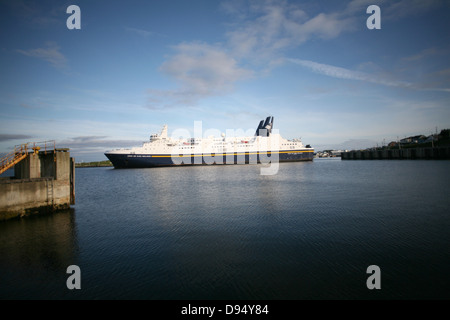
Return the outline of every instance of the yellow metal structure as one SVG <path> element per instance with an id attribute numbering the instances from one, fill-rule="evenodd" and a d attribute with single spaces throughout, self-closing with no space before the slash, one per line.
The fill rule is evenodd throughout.
<path id="1" fill-rule="evenodd" d="M 12 152 L 8 154 L 0 160 L 0 174 L 1 174 L 28 156 L 28 144 L 23 144 L 19 146 L 16 146 Z"/>
<path id="2" fill-rule="evenodd" d="M 0 159 L 0 175 L 4 172 L 27 157 L 29 153 L 34 152 L 32 153 L 38 154 L 42 147 L 35 144 L 43 144 L 44 152 L 51 151 L 52 149 L 53 153 L 56 149 L 55 142 L 56 141 L 53 140 L 49 141 L 29 143 L 22 144 L 14 147 L 14 151 L 11 152 L 5 156 Z M 32 147 L 30 148 L 30 144 Z M 32 151 L 28 150 L 31 149 Z"/>

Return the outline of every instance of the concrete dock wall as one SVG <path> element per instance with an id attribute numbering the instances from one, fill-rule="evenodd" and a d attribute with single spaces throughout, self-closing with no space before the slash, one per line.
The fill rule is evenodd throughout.
<path id="1" fill-rule="evenodd" d="M 75 163 L 66 149 L 57 149 L 50 151 L 30 154 L 23 160 L 14 167 L 14 177 L 0 179 L 0 220 L 6 220 L 11 218 L 20 217 L 37 213 L 51 212 L 64 209 L 68 209 L 70 205 L 75 203 Z"/>
<path id="2" fill-rule="evenodd" d="M 341 160 L 373 160 L 406 159 L 410 160 L 419 159 L 427 159 L 431 160 L 436 159 L 450 159 L 450 147 L 438 147 L 434 148 L 420 148 L 398 149 L 367 150 L 362 150 L 345 152 L 341 154 Z"/>
<path id="3" fill-rule="evenodd" d="M 33 179 L 10 180 L 0 184 L 0 201 L 1 205 L 0 220 L 5 220 L 11 218 L 37 213 L 47 212 L 70 208 L 70 186 L 69 181 L 59 181 L 52 178 L 37 178 Z"/>

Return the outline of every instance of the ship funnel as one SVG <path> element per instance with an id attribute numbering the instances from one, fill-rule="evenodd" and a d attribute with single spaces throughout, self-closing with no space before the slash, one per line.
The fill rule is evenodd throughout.
<path id="1" fill-rule="evenodd" d="M 270 123 L 269 135 L 270 134 L 272 133 L 273 125 L 274 118 L 272 115 Z"/>
<path id="2" fill-rule="evenodd" d="M 268 117 L 264 120 L 266 121 L 262 120 L 260 121 L 259 125 L 255 134 L 257 136 L 269 136 L 272 131 L 273 125 L 273 119 L 275 119 L 271 116 Z M 262 129 L 265 129 L 266 131 L 264 133 L 259 131 Z"/>
<path id="3" fill-rule="evenodd" d="M 261 120 L 259 124 L 255 133 L 255 136 L 258 136 L 259 134 L 259 130 L 263 128 L 264 120 Z"/>
<path id="4" fill-rule="evenodd" d="M 265 127 L 270 124 L 271 116 L 267 117 L 263 126 L 263 128 L 267 128 Z"/>

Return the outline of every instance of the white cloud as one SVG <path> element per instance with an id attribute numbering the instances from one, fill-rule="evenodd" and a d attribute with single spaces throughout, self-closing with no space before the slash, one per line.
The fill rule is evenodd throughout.
<path id="1" fill-rule="evenodd" d="M 374 72 L 370 74 L 306 60 L 294 59 L 285 59 L 284 55 L 287 50 L 299 47 L 311 39 L 321 39 L 326 40 L 336 38 L 346 32 L 358 30 L 358 25 L 366 14 L 366 8 L 373 3 L 369 0 L 351 0 L 336 10 L 311 11 L 320 6 L 314 2 L 303 3 L 269 0 L 245 1 L 232 0 L 221 3 L 221 9 L 233 18 L 233 22 L 229 24 L 223 43 L 214 45 L 198 42 L 187 42 L 174 46 L 175 54 L 168 57 L 159 70 L 177 82 L 178 88 L 170 90 L 149 89 L 148 108 L 158 108 L 180 104 L 185 105 L 194 105 L 202 98 L 224 94 L 232 91 L 236 82 L 256 75 L 265 76 L 275 67 L 286 61 L 289 61 L 310 69 L 314 72 L 336 78 L 369 82 L 387 86 L 419 88 L 411 83 L 397 79 L 387 72 Z M 402 16 L 410 15 L 418 10 L 408 8 L 408 1 L 401 0 L 393 4 L 384 0 L 380 0 L 376 3 L 382 6 L 382 12 L 393 13 L 398 10 L 402 10 Z M 443 1 L 431 0 L 429 4 L 418 6 L 423 9 L 434 7 Z M 446 87 L 441 89 L 426 89 L 431 90 L 447 91 Z"/>
<path id="2" fill-rule="evenodd" d="M 27 50 L 22 50 L 18 49 L 17 52 L 27 56 L 38 58 L 44 60 L 48 62 L 52 65 L 57 68 L 67 68 L 67 60 L 65 56 L 60 52 L 60 47 L 56 43 L 52 42 L 47 42 L 45 48 L 39 48 Z"/>
<path id="3" fill-rule="evenodd" d="M 246 79 L 252 76 L 252 71 L 239 67 L 237 61 L 220 47 L 198 42 L 192 43 L 183 43 L 174 47 L 176 53 L 163 63 L 160 70 L 176 81 L 179 87 L 173 90 L 157 90 L 153 89 L 149 90 L 150 95 L 149 104 L 151 108 L 162 103 L 167 105 L 180 104 L 194 104 L 198 99 L 214 95 L 218 95 L 226 93 L 232 90 L 235 82 Z"/>
<path id="4" fill-rule="evenodd" d="M 239 15 L 240 19 L 239 26 L 233 25 L 233 29 L 227 33 L 228 41 L 233 53 L 240 58 L 255 59 L 263 62 L 279 54 L 284 49 L 298 46 L 310 39 L 316 37 L 327 39 L 333 38 L 338 36 L 343 32 L 353 29 L 354 20 L 348 17 L 345 12 L 337 13 L 320 13 L 311 17 L 303 10 L 299 4 L 289 3 L 285 1 L 260 1 L 256 2 L 251 2 L 246 11 L 242 8 L 242 4 L 240 4 L 240 11 L 248 12 L 247 16 Z M 227 12 L 233 12 L 231 3 L 225 7 Z"/>
<path id="5" fill-rule="evenodd" d="M 226 41 L 220 45 L 215 45 L 199 42 L 190 42 L 182 43 L 174 47 L 176 53 L 170 57 L 160 66 L 161 71 L 177 82 L 178 88 L 171 90 L 160 90 L 153 88 L 148 90 L 149 95 L 147 106 L 151 108 L 160 108 L 165 106 L 184 105 L 193 105 L 202 98 L 224 94 L 232 91 L 235 83 L 241 80 L 251 78 L 260 69 L 261 74 L 265 75 L 274 67 L 280 64 L 281 53 L 284 49 L 297 46 L 301 44 L 312 37 L 318 37 L 326 39 L 335 37 L 346 30 L 350 29 L 351 22 L 345 17 L 338 14 L 329 14 L 321 13 L 311 18 L 296 4 L 291 4 L 285 1 L 251 1 L 247 3 L 237 2 L 226 2 L 221 8 L 239 21 L 231 27 L 230 31 L 226 35 Z M 239 66 L 239 62 L 256 67 L 255 71 Z"/>
<path id="6" fill-rule="evenodd" d="M 312 15 L 305 10 L 315 6 L 310 3 L 292 3 L 287 1 L 261 0 L 247 2 L 237 1 L 229 1 L 222 5 L 222 9 L 227 13 L 236 18 L 237 22 L 231 25 L 231 29 L 227 34 L 228 44 L 236 57 L 256 60 L 263 63 L 281 54 L 284 49 L 298 47 L 310 39 L 319 38 L 325 40 L 335 38 L 346 32 L 354 31 L 360 28 L 360 19 L 366 15 L 367 6 L 374 4 L 372 0 L 351 0 L 339 10 L 327 13 L 326 9 Z M 375 3 L 381 7 L 383 19 L 391 19 L 416 15 L 437 7 L 445 3 L 441 0 L 403 0 L 392 2 L 384 0 L 379 0 Z"/>

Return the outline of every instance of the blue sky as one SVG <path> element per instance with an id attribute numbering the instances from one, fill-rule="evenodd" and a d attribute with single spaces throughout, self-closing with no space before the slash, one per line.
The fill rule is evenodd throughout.
<path id="1" fill-rule="evenodd" d="M 181 127 L 193 131 L 194 121 L 203 121 L 203 130 L 212 128 L 224 132 L 228 129 L 255 129 L 261 119 L 273 114 L 275 126 L 285 138 L 299 138 L 319 150 L 330 147 L 350 147 L 357 142 L 364 148 L 416 134 L 427 134 L 450 127 L 450 2 L 437 0 L 267 1 L 262 0 L 200 1 L 40 1 L 0 0 L 0 7 L 0 152 L 6 152 L 14 145 L 30 141 L 56 140 L 57 146 L 70 148 L 77 161 L 105 160 L 104 151 L 114 148 L 138 145 L 167 123 L 170 132 Z M 68 30 L 66 8 L 74 3 L 81 8 L 81 30 Z M 381 10 L 381 29 L 369 30 L 366 25 L 368 5 L 378 5 Z"/>

